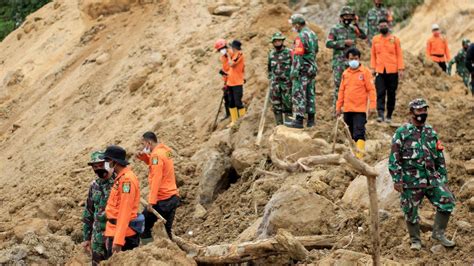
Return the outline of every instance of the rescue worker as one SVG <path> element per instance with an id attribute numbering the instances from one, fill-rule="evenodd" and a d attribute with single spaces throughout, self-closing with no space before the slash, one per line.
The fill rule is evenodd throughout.
<path id="1" fill-rule="evenodd" d="M 227 79 L 227 86 L 229 97 L 229 109 L 231 117 L 231 122 L 228 127 L 234 126 L 237 121 L 239 117 L 243 117 L 245 115 L 246 111 L 242 101 L 243 93 L 245 66 L 244 55 L 241 48 L 241 42 L 237 40 L 233 40 L 231 44 L 231 53 L 228 57 L 228 61 L 229 69 Z"/>
<path id="2" fill-rule="evenodd" d="M 227 86 L 227 78 L 229 70 L 228 59 L 229 61 L 229 52 L 227 48 L 227 44 L 225 40 L 223 39 L 218 39 L 215 43 L 214 47 L 216 51 L 220 53 L 220 61 L 222 65 L 222 67 L 219 71 L 224 83 L 222 90 L 223 90 L 223 95 L 225 110 L 226 115 L 225 116 L 222 120 L 224 120 L 230 117 L 229 106 L 229 98 Z"/>
<path id="3" fill-rule="evenodd" d="M 342 74 L 347 69 L 347 62 L 345 56 L 346 51 L 351 48 L 356 47 L 356 38 L 364 39 L 368 38 L 358 25 L 355 14 L 352 8 L 348 6 L 344 6 L 340 12 L 340 22 L 331 28 L 327 38 L 326 45 L 327 48 L 333 49 L 332 67 L 333 71 L 333 76 L 335 87 L 333 97 L 333 105 L 336 105 Z"/>
<path id="4" fill-rule="evenodd" d="M 420 229 L 418 209 L 422 202 L 423 197 L 427 197 L 437 210 L 434 220 L 432 235 L 432 239 L 437 240 L 445 247 L 453 247 L 455 243 L 447 239 L 444 234 L 447 226 L 450 215 L 455 206 L 455 199 L 452 193 L 447 186 L 448 178 L 443 152 L 444 148 L 440 141 L 436 132 L 430 125 L 425 124 L 428 114 L 428 105 L 424 99 L 416 99 L 409 103 L 410 112 L 412 116 L 411 122 L 404 125 L 397 129 L 393 137 L 391 150 L 388 167 L 394 184 L 394 189 L 400 193 L 400 197 L 401 207 L 405 217 L 411 242 L 411 249 L 417 250 L 421 249 Z"/>
<path id="5" fill-rule="evenodd" d="M 447 67 L 446 62 L 449 62 L 451 59 L 450 52 L 448 47 L 448 43 L 445 37 L 441 36 L 439 25 L 433 23 L 432 28 L 432 35 L 427 42 L 426 51 L 426 56 L 439 65 L 443 71 L 443 72 L 447 72 Z"/>
<path id="6" fill-rule="evenodd" d="M 316 34 L 306 26 L 306 22 L 304 18 L 301 14 L 293 14 L 289 21 L 292 25 L 294 31 L 298 33 L 293 45 L 293 57 L 290 74 L 292 85 L 292 107 L 295 118 L 293 121 L 289 121 L 284 125 L 294 128 L 303 128 L 303 121 L 306 113 L 307 115 L 307 127 L 310 128 L 314 126 L 315 122 L 315 79 L 317 72 L 316 55 L 318 52 L 318 40 Z"/>
<path id="7" fill-rule="evenodd" d="M 139 183 L 137 177 L 127 165 L 129 164 L 126 158 L 126 151 L 121 147 L 112 145 L 107 148 L 103 157 L 105 160 L 105 169 L 112 168 L 116 176 L 107 203 L 105 211 L 106 212 L 107 222 L 105 231 L 107 252 L 109 257 L 118 252 L 132 249 L 139 246 L 140 240 L 138 232 L 131 227 L 131 223 L 138 217 L 138 212 L 140 197 Z"/>
<path id="8" fill-rule="evenodd" d="M 368 11 L 367 15 L 366 16 L 366 24 L 367 38 L 369 46 L 370 48 L 372 45 L 372 38 L 376 35 L 378 34 L 379 30 L 378 25 L 379 27 L 379 21 L 383 19 L 386 20 L 390 28 L 391 28 L 393 19 L 391 12 L 383 6 L 383 0 L 374 0 L 374 7 Z"/>
<path id="9" fill-rule="evenodd" d="M 467 88 L 466 94 L 468 94 L 471 89 L 470 86 L 470 74 L 468 69 L 467 68 L 465 63 L 466 61 L 467 50 L 468 50 L 470 44 L 470 40 L 466 39 L 462 39 L 462 48 L 454 58 L 450 61 L 449 62 L 447 69 L 449 75 L 451 75 L 452 66 L 456 63 L 456 73 L 462 78 L 464 83 Z M 474 93 L 474 91 L 471 91 L 471 93 Z"/>
<path id="10" fill-rule="evenodd" d="M 83 225 L 83 246 L 88 253 L 92 255 L 92 265 L 98 265 L 103 260 L 107 259 L 107 252 L 103 235 L 105 230 L 106 222 L 105 208 L 110 191 L 113 184 L 115 176 L 113 172 L 104 168 L 104 161 L 103 157 L 104 153 L 100 151 L 96 151 L 91 154 L 91 159 L 88 165 L 91 166 L 97 177 L 91 184 L 89 190 L 88 195 L 82 217 Z"/>
<path id="11" fill-rule="evenodd" d="M 380 122 L 385 121 L 390 124 L 392 120 L 392 115 L 395 108 L 396 100 L 396 95 L 399 79 L 403 78 L 404 68 L 404 64 L 402 50 L 400 45 L 400 41 L 397 37 L 390 33 L 388 20 L 382 19 L 379 22 L 379 32 L 381 33 L 373 38 L 373 44 L 371 48 L 371 67 L 372 73 L 376 74 L 375 82 L 377 93 L 377 106 L 378 116 L 377 121 Z M 387 112 L 385 117 L 385 104 Z"/>
<path id="12" fill-rule="evenodd" d="M 466 56 L 466 67 L 470 73 L 471 77 L 471 88 L 472 96 L 474 96 L 474 43 L 471 43 L 467 51 Z"/>
<path id="13" fill-rule="evenodd" d="M 282 125 L 284 121 L 283 113 L 286 117 L 292 115 L 292 98 L 291 94 L 292 84 L 290 77 L 291 66 L 292 62 L 291 50 L 284 45 L 285 36 L 283 36 L 279 31 L 272 36 L 271 41 L 273 45 L 274 49 L 271 50 L 268 55 L 268 78 L 270 82 L 270 97 L 273 108 L 273 111 L 275 118 L 276 125 Z"/>
<path id="14" fill-rule="evenodd" d="M 365 131 L 365 126 L 367 119 L 368 101 L 370 107 L 368 112 L 375 112 L 376 102 L 376 97 L 375 88 L 373 84 L 373 78 L 369 69 L 360 64 L 361 52 L 356 48 L 351 48 L 346 53 L 346 57 L 348 61 L 349 68 L 343 72 L 336 108 L 336 116 L 340 116 L 343 112 L 345 122 L 348 126 L 352 137 L 356 144 L 358 150 L 356 153 L 356 157 L 360 159 L 363 157 L 365 150 L 365 142 L 366 138 Z"/>
<path id="15" fill-rule="evenodd" d="M 145 217 L 145 229 L 141 236 L 142 243 L 146 244 L 153 241 L 152 229 L 158 218 L 150 211 L 153 207 L 166 221 L 165 228 L 170 239 L 172 239 L 172 227 L 176 209 L 180 205 L 180 200 L 176 183 L 173 158 L 171 149 L 162 143 L 159 143 L 156 135 L 152 132 L 145 132 L 142 137 L 143 150 L 137 154 L 137 158 L 141 160 L 147 164 L 149 168 L 148 180 L 149 184 L 148 205 L 143 213 Z"/>

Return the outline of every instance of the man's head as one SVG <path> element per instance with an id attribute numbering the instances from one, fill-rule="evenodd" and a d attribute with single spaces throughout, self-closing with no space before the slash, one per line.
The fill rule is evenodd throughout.
<path id="1" fill-rule="evenodd" d="M 419 98 L 414 100 L 409 103 L 410 113 L 412 114 L 412 118 L 413 122 L 416 126 L 421 126 L 425 124 L 428 114 L 428 110 L 429 106 L 425 100 L 421 98 Z"/>
<path id="2" fill-rule="evenodd" d="M 231 44 L 232 51 L 233 50 L 239 51 L 243 49 L 241 49 L 242 43 L 238 40 L 233 40 Z"/>
<path id="3" fill-rule="evenodd" d="M 107 147 L 102 157 L 105 161 L 104 167 L 106 170 L 111 169 L 112 169 L 117 173 L 122 169 L 126 167 L 129 163 L 126 159 L 126 150 L 121 147 L 113 145 Z"/>
<path id="4" fill-rule="evenodd" d="M 434 36 L 439 36 L 440 34 L 440 28 L 438 24 L 433 24 L 432 27 L 432 32 Z"/>
<path id="5" fill-rule="evenodd" d="M 351 69 L 357 69 L 360 65 L 360 61 L 361 53 L 358 49 L 354 47 L 355 48 L 351 48 L 346 51 L 345 56 Z"/>
<path id="6" fill-rule="evenodd" d="M 217 52 L 221 52 L 222 54 L 226 54 L 227 46 L 226 40 L 224 39 L 219 39 L 215 42 L 214 47 L 215 48 Z"/>
<path id="7" fill-rule="evenodd" d="M 285 37 L 282 33 L 278 32 L 274 34 L 273 35 L 271 40 L 274 47 L 278 50 L 282 48 L 284 43 Z"/>
<path id="8" fill-rule="evenodd" d="M 467 50 L 469 48 L 470 44 L 471 43 L 469 39 L 463 39 L 462 42 L 462 46 L 464 50 Z"/>
<path id="9" fill-rule="evenodd" d="M 145 132 L 142 136 L 142 141 L 143 151 L 146 153 L 150 153 L 156 146 L 158 142 L 157 136 L 153 132 L 149 131 L 147 132 Z"/>
<path id="10" fill-rule="evenodd" d="M 305 27 L 306 23 L 304 16 L 301 14 L 294 14 L 290 17 L 289 22 L 292 26 L 294 30 L 298 32 L 301 31 L 302 28 Z"/>
<path id="11" fill-rule="evenodd" d="M 374 5 L 378 8 L 382 7 L 383 3 L 383 0 L 374 0 Z"/>
<path id="12" fill-rule="evenodd" d="M 351 7 L 349 6 L 343 6 L 340 12 L 340 18 L 343 23 L 347 26 L 351 24 L 354 19 L 355 15 L 355 13 Z"/>
<path id="13" fill-rule="evenodd" d="M 103 159 L 104 153 L 105 152 L 100 151 L 96 151 L 91 154 L 91 159 L 87 165 L 91 166 L 96 175 L 100 178 L 107 178 L 110 176 L 111 172 L 106 170 L 104 166 L 105 166 L 105 160 Z"/>
<path id="14" fill-rule="evenodd" d="M 383 18 L 378 21 L 378 28 L 381 34 L 386 35 L 389 31 L 389 23 L 387 19 L 386 19 Z"/>

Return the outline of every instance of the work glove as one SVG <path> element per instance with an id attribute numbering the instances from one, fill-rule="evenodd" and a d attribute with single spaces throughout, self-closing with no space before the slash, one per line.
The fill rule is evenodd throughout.
<path id="1" fill-rule="evenodd" d="M 219 72 L 219 74 L 223 76 L 227 76 L 228 74 L 221 69 Z"/>

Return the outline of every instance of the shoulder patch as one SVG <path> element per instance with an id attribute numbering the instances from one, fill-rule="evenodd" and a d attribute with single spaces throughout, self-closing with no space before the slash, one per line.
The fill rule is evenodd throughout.
<path id="1" fill-rule="evenodd" d="M 158 157 L 153 157 L 152 160 L 152 165 L 157 165 L 159 160 L 158 161 Z"/>
<path id="2" fill-rule="evenodd" d="M 122 192 L 125 193 L 130 193 L 130 186 L 131 186 L 130 182 L 124 182 L 122 185 Z"/>
<path id="3" fill-rule="evenodd" d="M 173 156 L 171 151 L 168 151 L 166 154 L 166 155 L 168 158 L 172 158 Z"/>

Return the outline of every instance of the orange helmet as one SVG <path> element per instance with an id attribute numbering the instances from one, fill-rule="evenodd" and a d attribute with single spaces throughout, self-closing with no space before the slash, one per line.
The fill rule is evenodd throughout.
<path id="1" fill-rule="evenodd" d="M 222 39 L 219 39 L 215 42 L 214 47 L 217 51 L 225 47 L 226 47 L 227 43 L 226 44 L 226 40 Z"/>

